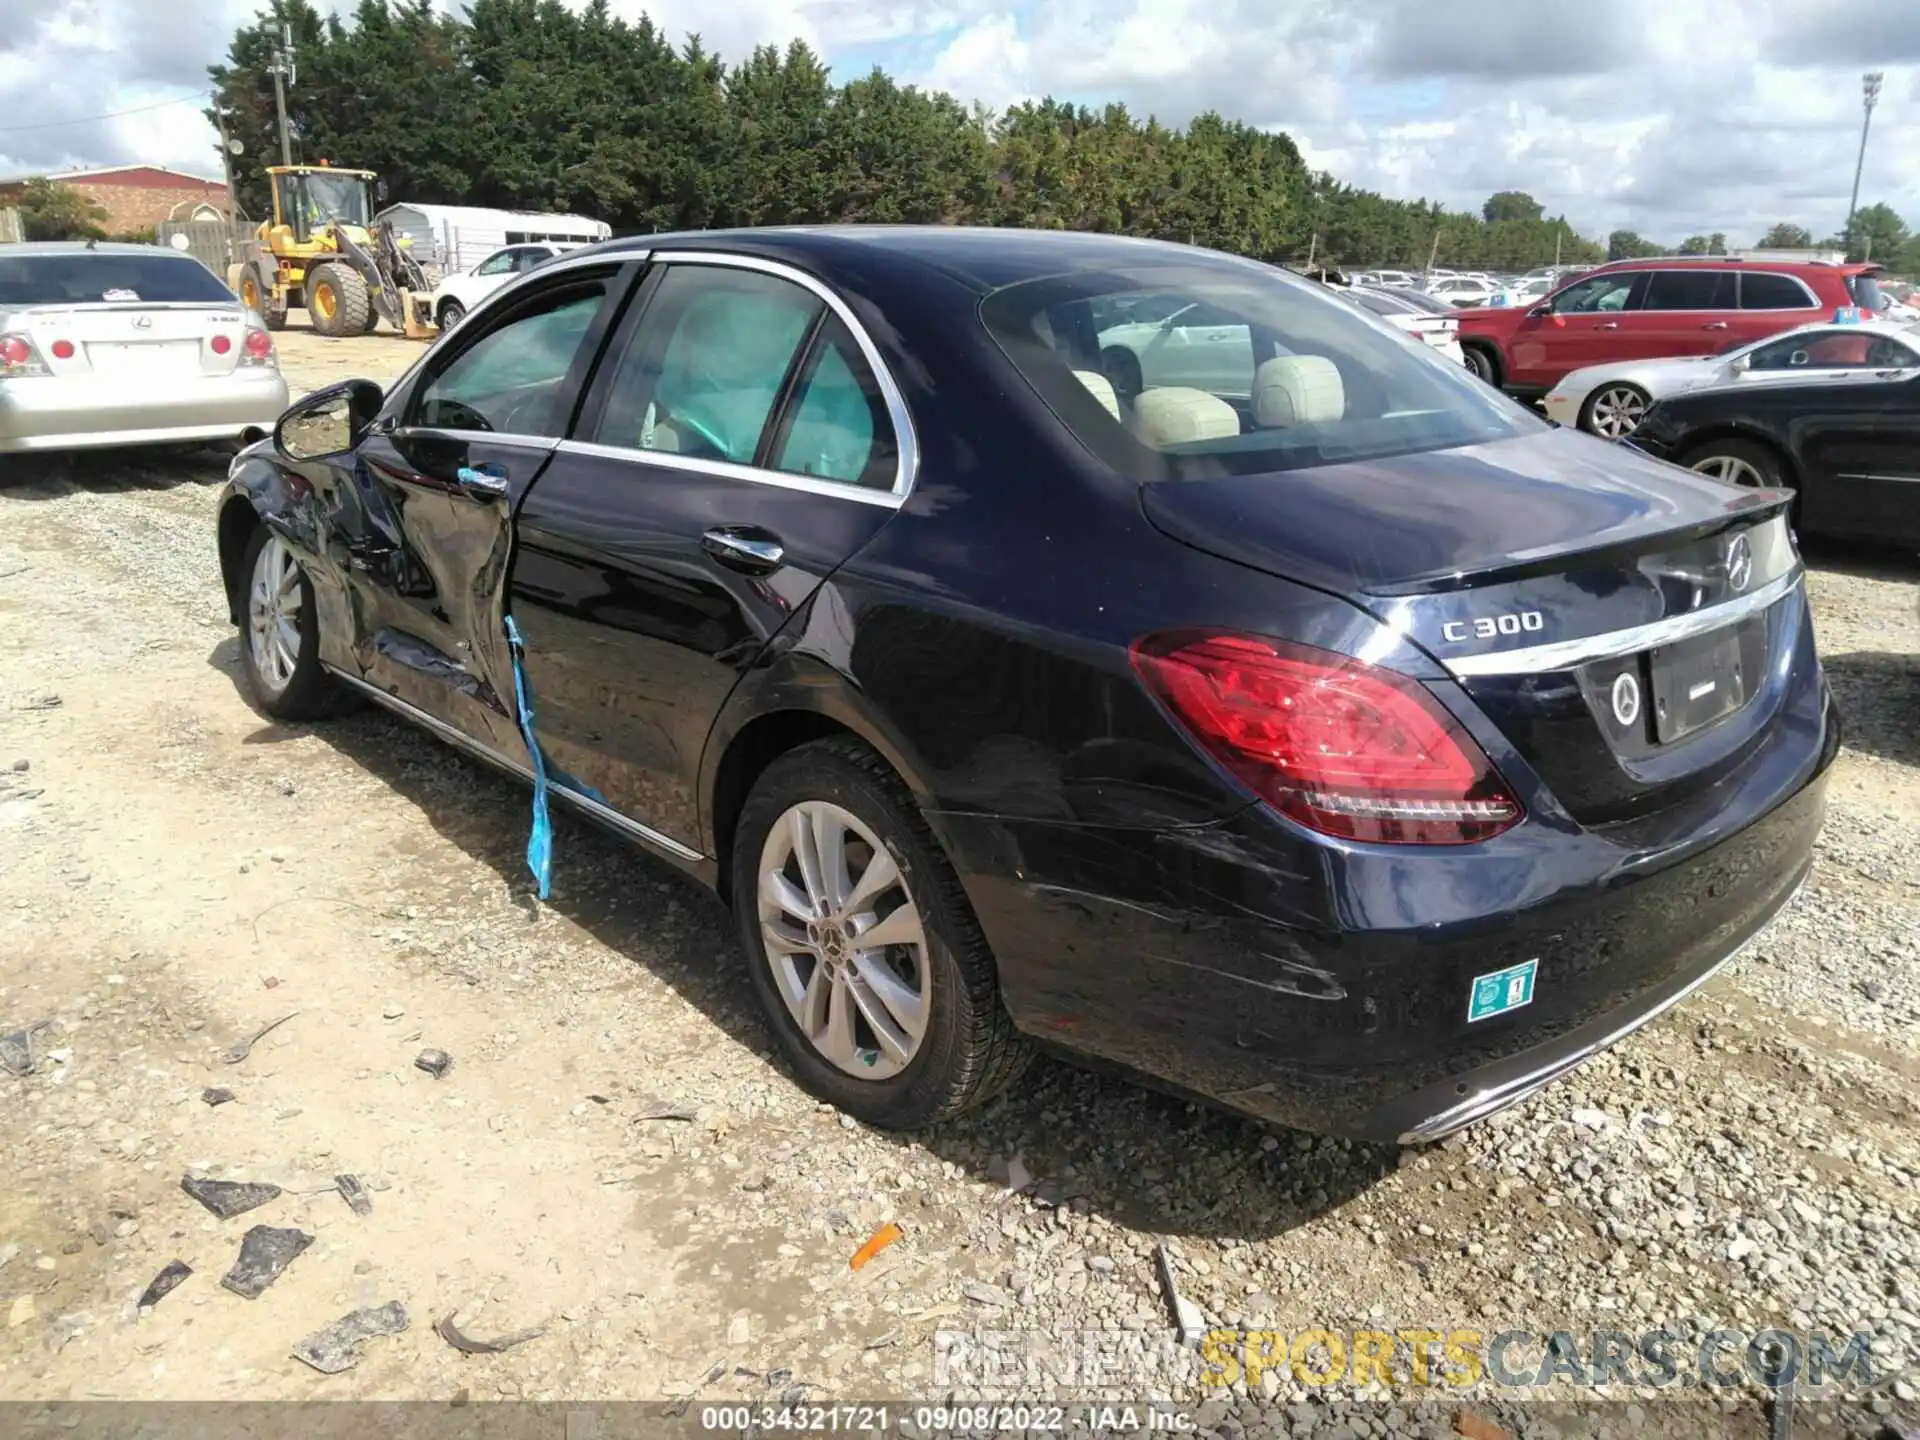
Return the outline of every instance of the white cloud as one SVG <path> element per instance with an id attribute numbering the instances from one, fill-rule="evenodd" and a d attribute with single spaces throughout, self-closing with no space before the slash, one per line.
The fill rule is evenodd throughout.
<path id="1" fill-rule="evenodd" d="M 1629 0 L 1598 9 L 1573 0 L 1044 0 L 614 0 L 618 14 L 648 13 L 673 36 L 697 29 L 709 48 L 736 59 L 754 45 L 803 40 L 852 72 L 878 59 L 898 76 L 997 107 L 1049 94 L 1091 103 L 1123 99 L 1135 113 L 1179 124 L 1205 109 L 1291 133 L 1309 161 L 1355 184 L 1472 209 L 1496 189 L 1524 189 L 1593 236 L 1623 224 L 1665 241 L 1717 230 L 1747 240 L 1780 218 L 1829 234 L 1843 221 L 1860 121 L 1858 71 L 1868 65 L 1887 71 L 1861 196 L 1887 200 L 1920 226 L 1920 2 L 1841 0 Z M 0 172 L 140 160 L 211 172 L 218 164 L 211 134 L 196 112 L 206 72 L 262 0 L 44 0 L 37 6 L 0 0 Z M 178 97 L 193 103 L 114 120 L 47 126 Z"/>

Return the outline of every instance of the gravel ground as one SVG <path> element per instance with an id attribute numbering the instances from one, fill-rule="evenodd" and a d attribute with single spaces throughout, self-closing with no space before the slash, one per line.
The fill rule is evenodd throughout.
<path id="1" fill-rule="evenodd" d="M 1516 1110 L 1422 1153 L 1286 1134 L 1051 1063 L 982 1114 L 919 1137 L 871 1133 L 813 1103 L 773 1060 L 717 905 L 614 840 L 562 819 L 552 902 L 535 903 L 523 884 L 524 792 L 377 712 L 305 731 L 270 728 L 242 700 L 211 548 L 218 459 L 137 455 L 11 465 L 0 477 L 0 1033 L 37 1024 L 34 1073 L 0 1080 L 11 1181 L 0 1197 L 0 1398 L 611 1398 L 686 1394 L 710 1400 L 1037 1393 L 1024 1380 L 982 1391 L 958 1382 L 937 1332 L 1128 1330 L 1158 1342 L 1170 1323 L 1158 1252 L 1206 1324 L 1283 1329 L 1753 1332 L 1772 1326 L 1870 1334 L 1877 1389 L 1825 1418 L 1847 1434 L 1914 1420 L 1920 1336 L 1920 991 L 1914 962 L 1920 929 L 1920 562 L 1823 548 L 1809 554 L 1819 639 L 1850 726 L 1812 883 L 1745 957 L 1683 1006 Z M 1224 1390 L 1201 1384 L 1190 1359 L 1108 1389 L 1167 1394 L 1216 1434 L 1450 1434 L 1456 1391 L 1307 1386 L 1281 1369 Z M 1560 1381 L 1554 1399 L 1606 1403 L 1612 1433 L 1761 1433 L 1758 1399 L 1680 1405 L 1669 1391 Z M 353 1309 L 398 1299 L 412 1323 L 333 1376 L 288 1358 L 295 1341 Z M 398 340 L 325 342 L 290 330 L 281 350 L 299 383 L 394 372 L 420 352 Z M 258 1221 L 315 1237 L 262 1298 L 248 1302 L 219 1286 L 244 1231 Z M 243 1218 L 216 1219 L 179 1191 L 183 1173 L 274 1183 L 284 1192 Z M 1595 1426 L 1482 1386 L 1472 1404 L 1518 1434 Z M 448 1314 L 468 1336 L 547 1327 L 503 1355 L 466 1356 L 434 1331 Z M 194 1274 L 145 1313 L 135 1298 L 175 1258 Z M 857 1272 L 847 1257 L 889 1221 L 904 1237 Z M 351 1211 L 332 1184 L 345 1171 L 369 1187 L 371 1215 Z M 224 1063 L 227 1044 L 292 1011 L 242 1062 Z M 413 1067 L 425 1045 L 455 1058 L 442 1080 Z"/>

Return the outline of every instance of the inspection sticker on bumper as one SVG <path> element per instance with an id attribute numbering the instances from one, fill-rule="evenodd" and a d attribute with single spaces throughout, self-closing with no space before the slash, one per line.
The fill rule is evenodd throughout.
<path id="1" fill-rule="evenodd" d="M 1533 998 L 1535 978 L 1538 962 L 1537 958 L 1519 965 L 1475 977 L 1471 984 L 1468 1023 L 1483 1020 L 1530 1004 Z"/>

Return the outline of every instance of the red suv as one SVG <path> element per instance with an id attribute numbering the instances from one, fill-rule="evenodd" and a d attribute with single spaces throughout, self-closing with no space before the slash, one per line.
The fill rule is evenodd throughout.
<path id="1" fill-rule="evenodd" d="M 1567 373 L 1588 366 L 1619 361 L 1709 354 L 1831 316 L 1845 306 L 1871 312 L 1883 307 L 1873 265 L 1749 260 L 1718 256 L 1660 258 L 1613 262 L 1586 273 L 1531 307 L 1460 310 L 1458 338 L 1469 365 L 1484 379 L 1522 397 L 1543 393 Z"/>

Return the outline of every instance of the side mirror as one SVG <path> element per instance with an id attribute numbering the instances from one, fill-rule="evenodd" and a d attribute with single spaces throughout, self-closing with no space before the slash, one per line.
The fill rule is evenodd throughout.
<path id="1" fill-rule="evenodd" d="M 1528 316 L 1534 318 L 1545 318 L 1553 313 L 1551 302 L 1543 301 L 1530 307 L 1527 312 Z"/>
<path id="2" fill-rule="evenodd" d="M 380 410 L 384 397 L 380 386 L 373 381 L 359 379 L 342 382 L 310 394 L 286 411 L 275 425 L 274 444 L 283 456 L 294 461 L 311 461 L 342 453 L 356 446 Z"/>
<path id="3" fill-rule="evenodd" d="M 1750 355 L 1742 355 L 1735 358 L 1730 364 L 1731 372 L 1737 375 L 1746 373 L 1751 367 L 1752 361 Z"/>

